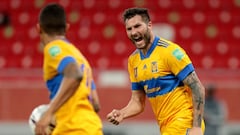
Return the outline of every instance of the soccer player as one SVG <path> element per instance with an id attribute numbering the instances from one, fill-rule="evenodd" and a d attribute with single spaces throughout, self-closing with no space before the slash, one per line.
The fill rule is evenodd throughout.
<path id="1" fill-rule="evenodd" d="M 40 34 L 40 39 L 44 47 L 44 55 L 43 76 L 49 91 L 50 91 L 50 100 L 49 107 L 38 122 L 36 123 L 36 127 L 35 129 L 36 135 L 47 135 L 46 129 L 50 122 L 52 117 L 55 117 L 56 121 L 56 126 L 51 135 L 103 135 L 102 129 L 102 125 L 101 121 L 99 117 L 95 111 L 88 97 L 90 96 L 91 90 L 92 72 L 89 63 L 77 48 L 67 40 L 65 35 L 70 25 L 66 23 L 66 15 L 63 7 L 57 4 L 52 3 L 47 5 L 41 10 L 38 23 L 37 28 Z"/>
<path id="2" fill-rule="evenodd" d="M 130 55 L 128 62 L 128 67 L 132 88 L 132 95 L 128 104 L 123 109 L 115 109 L 107 115 L 107 120 L 116 125 L 118 125 L 124 119 L 138 115 L 144 110 L 146 96 L 149 100 L 153 111 L 160 127 L 161 135 L 203 135 L 204 126 L 203 119 L 205 89 L 198 78 L 193 66 L 188 56 L 182 48 L 176 44 L 153 34 L 152 27 L 152 23 L 149 16 L 148 10 L 144 8 L 129 8 L 131 9 L 126 9 L 123 15 L 126 31 L 128 37 L 137 49 Z"/>

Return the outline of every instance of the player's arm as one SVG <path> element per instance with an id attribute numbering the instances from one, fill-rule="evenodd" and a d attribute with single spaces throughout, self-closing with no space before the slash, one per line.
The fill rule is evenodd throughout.
<path id="1" fill-rule="evenodd" d="M 49 104 L 49 107 L 41 118 L 36 124 L 35 132 L 40 135 L 47 135 L 46 130 L 46 128 L 51 121 L 54 113 L 55 112 L 74 94 L 77 89 L 78 85 L 79 86 L 82 79 L 82 73 L 79 69 L 79 68 L 77 64 L 73 62 L 74 63 L 70 63 L 64 68 L 63 73 L 63 78 L 60 86 L 56 96 L 55 96 Z"/>
<path id="2" fill-rule="evenodd" d="M 132 91 L 132 95 L 130 100 L 127 106 L 120 110 L 123 115 L 124 120 L 126 118 L 132 117 L 139 114 L 140 113 L 144 111 L 145 105 L 145 98 L 146 96 L 144 91 L 142 90 L 134 90 L 136 91 Z"/>
<path id="3" fill-rule="evenodd" d="M 107 116 L 108 121 L 116 125 L 117 125 L 124 119 L 135 116 L 143 112 L 145 105 L 145 92 L 142 90 L 134 90 L 133 92 L 132 90 L 132 95 L 130 100 L 127 106 L 126 106 L 120 110 L 118 110 L 114 109 L 111 113 L 110 112 Z"/>
<path id="4" fill-rule="evenodd" d="M 63 71 L 63 78 L 60 86 L 56 96 L 55 97 L 50 103 L 50 108 L 49 106 L 48 112 L 53 113 L 57 111 L 69 98 L 73 95 L 79 86 L 82 79 L 82 71 L 80 71 L 79 66 L 78 67 L 77 63 L 69 63 L 65 68 Z"/>
<path id="5" fill-rule="evenodd" d="M 188 85 L 192 91 L 193 108 L 193 127 L 201 127 L 201 124 L 203 116 L 204 111 L 205 95 L 205 91 L 204 87 L 197 76 L 196 72 L 192 71 L 194 72 L 191 73 L 183 80 L 184 84 Z"/>
<path id="6" fill-rule="evenodd" d="M 94 108 L 95 112 L 99 112 L 100 110 L 100 105 L 98 96 L 97 91 L 96 89 L 95 89 L 91 91 L 92 103 L 92 104 Z"/>

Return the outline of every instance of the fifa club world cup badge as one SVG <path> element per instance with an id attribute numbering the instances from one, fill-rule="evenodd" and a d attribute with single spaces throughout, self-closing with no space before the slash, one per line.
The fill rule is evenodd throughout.
<path id="1" fill-rule="evenodd" d="M 154 63 L 153 61 L 151 65 L 152 69 L 152 73 L 157 73 L 158 71 L 158 66 L 156 61 L 154 61 Z"/>
<path id="2" fill-rule="evenodd" d="M 134 77 L 137 78 L 137 73 L 138 75 L 137 71 L 137 67 L 135 67 L 134 70 Z"/>

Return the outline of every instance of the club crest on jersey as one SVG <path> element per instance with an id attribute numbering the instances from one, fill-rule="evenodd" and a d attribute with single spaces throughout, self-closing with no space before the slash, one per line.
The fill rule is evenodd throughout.
<path id="1" fill-rule="evenodd" d="M 137 78 L 137 73 L 138 75 L 137 71 L 137 67 L 135 67 L 134 70 L 134 77 Z"/>
<path id="2" fill-rule="evenodd" d="M 158 72 L 158 65 L 156 61 L 154 61 L 154 63 L 153 61 L 151 65 L 152 73 L 154 73 Z"/>
<path id="3" fill-rule="evenodd" d="M 60 53 L 61 51 L 61 49 L 57 46 L 52 46 L 49 50 L 49 54 L 53 57 L 54 57 Z"/>

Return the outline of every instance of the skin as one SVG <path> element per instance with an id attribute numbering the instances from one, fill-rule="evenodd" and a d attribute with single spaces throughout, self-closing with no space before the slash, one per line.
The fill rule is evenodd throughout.
<path id="1" fill-rule="evenodd" d="M 154 35 L 152 31 L 152 23 L 150 22 L 144 22 L 141 16 L 137 15 L 127 20 L 126 19 L 125 23 L 127 35 L 128 37 L 136 47 L 137 48 L 145 55 L 151 46 L 152 43 L 154 39 Z M 183 83 L 190 87 L 192 91 L 193 103 L 193 126 L 189 131 L 188 135 L 203 135 L 201 127 L 201 123 L 203 115 L 204 107 L 204 88 L 197 76 L 195 72 L 193 72 L 187 76 L 184 80 Z M 144 110 L 145 104 L 145 99 L 146 95 L 145 95 L 144 91 L 136 90 L 137 91 L 132 91 L 132 96 L 127 106 L 119 110 L 117 109 L 113 109 L 107 116 L 108 121 L 116 125 L 117 125 L 123 121 L 124 119 L 135 116 L 139 114 Z M 142 38 L 142 40 L 138 41 L 137 38 Z"/>
<path id="2" fill-rule="evenodd" d="M 67 65 L 63 72 L 63 76 L 64 76 L 57 94 L 54 99 L 53 98 L 49 104 L 49 107 L 47 111 L 45 112 L 41 118 L 36 124 L 36 126 L 35 131 L 36 135 L 48 135 L 50 134 L 47 130 L 48 125 L 50 124 L 54 114 L 75 92 L 77 89 L 81 81 L 82 77 L 82 73 L 79 69 L 78 65 L 74 63 L 71 63 Z M 49 35 L 42 30 L 39 24 L 37 24 L 37 29 L 40 35 L 40 39 L 43 46 L 44 46 L 50 42 L 57 39 L 64 39 L 65 37 L 65 35 Z M 69 27 L 69 25 L 67 25 L 66 30 L 66 32 Z"/>
<path id="3" fill-rule="evenodd" d="M 91 92 L 92 100 L 92 104 L 94 108 L 95 112 L 99 112 L 100 110 L 100 105 L 99 98 L 97 92 L 97 90 L 92 90 Z"/>
<path id="4" fill-rule="evenodd" d="M 183 80 L 184 84 L 188 85 L 192 91 L 193 105 L 193 111 L 194 109 L 193 116 L 193 128 L 189 131 L 189 135 L 203 135 L 203 133 L 201 129 L 201 124 L 203 116 L 204 111 L 205 95 L 205 89 L 203 85 L 201 83 L 195 72 L 193 72 L 190 74 Z"/>
<path id="5" fill-rule="evenodd" d="M 146 54 L 150 47 L 154 39 L 154 36 L 152 30 L 152 24 L 151 22 L 147 23 L 143 21 L 141 16 L 139 15 L 137 15 L 132 18 L 127 20 L 126 19 L 125 25 L 128 38 L 130 39 L 135 46 L 135 47 L 139 49 L 146 55 Z M 139 38 L 142 38 L 142 40 L 138 41 L 134 40 Z"/>

